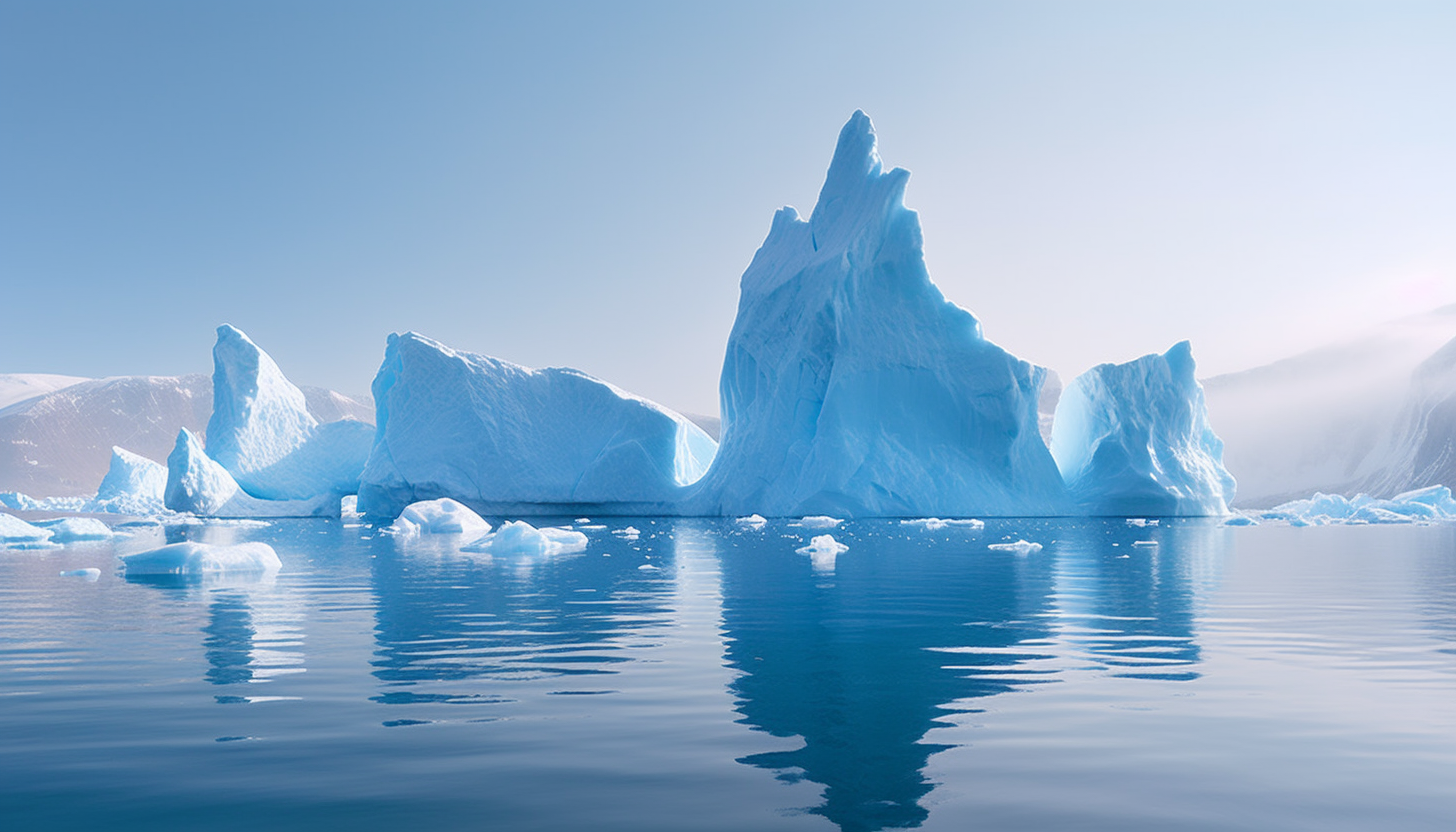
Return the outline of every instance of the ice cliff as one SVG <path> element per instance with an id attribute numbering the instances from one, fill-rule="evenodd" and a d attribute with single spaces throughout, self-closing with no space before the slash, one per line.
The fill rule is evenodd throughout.
<path id="1" fill-rule="evenodd" d="M 409 503 L 448 496 L 487 514 L 545 514 L 590 511 L 599 514 L 672 513 L 683 487 L 699 479 L 712 460 L 717 446 L 700 428 L 674 412 L 570 368 L 531 369 L 487 356 L 457 351 L 417 334 L 390 335 L 384 360 L 373 384 L 378 431 L 359 488 L 359 510 L 372 516 L 394 516 Z"/>
<path id="2" fill-rule="evenodd" d="M 719 515 L 951 516 L 1056 514 L 1066 507 L 1063 483 L 1038 429 L 1038 404 L 1046 371 L 1013 356 L 984 338 L 975 316 L 945 299 L 926 271 L 918 215 L 902 204 L 908 170 L 883 170 L 870 118 L 857 111 L 843 128 L 819 200 L 807 222 L 790 207 L 776 213 L 768 235 L 743 276 L 737 318 L 730 336 L 720 384 L 722 419 L 721 447 L 714 465 L 683 506 L 685 513 Z"/>
<path id="3" fill-rule="evenodd" d="M 1194 376 L 1195 364 L 1187 341 L 1178 343 L 1162 355 L 1151 354 L 1123 364 L 1100 364 L 1077 377 L 1061 392 L 1052 429 L 1051 452 L 1080 511 L 1094 515 L 1202 516 L 1227 514 L 1236 484 L 1222 464 L 1223 445 L 1210 426 L 1202 390 Z"/>
<path id="4" fill-rule="evenodd" d="M 339 495 L 354 493 L 373 442 L 373 426 L 349 419 L 321 425 L 309 411 L 304 393 L 286 378 L 272 358 L 237 328 L 225 324 L 218 327 L 214 350 L 213 411 L 206 430 L 206 453 L 231 474 L 241 488 L 251 496 L 270 500 L 305 499 L 328 493 Z"/>

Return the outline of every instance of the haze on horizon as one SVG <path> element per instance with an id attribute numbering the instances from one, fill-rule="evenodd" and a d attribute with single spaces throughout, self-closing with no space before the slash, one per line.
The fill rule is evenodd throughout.
<path id="1" fill-rule="evenodd" d="M 919 4 L 893 13 L 871 4 L 738 5 L 731 9 L 635 4 L 621 10 L 569 4 L 523 10 L 444 2 L 408 9 L 377 3 L 125 4 L 10 2 L 0 10 L 0 280 L 7 313 L 0 371 L 84 375 L 207 373 L 215 325 L 229 321 L 250 333 L 298 383 L 364 392 L 391 331 L 416 330 L 454 346 L 533 366 L 574 366 L 683 411 L 715 413 L 722 353 L 736 308 L 738 280 L 782 204 L 812 209 L 840 127 L 857 107 L 874 118 L 884 163 L 913 171 L 905 203 L 921 214 L 929 271 L 948 297 L 976 314 L 992 341 L 1068 377 L 1097 362 L 1126 360 L 1190 338 L 1203 376 L 1266 363 L 1382 321 L 1456 301 L 1456 105 L 1446 88 L 1456 73 L 1456 8 L 1440 3 L 1034 3 Z"/>

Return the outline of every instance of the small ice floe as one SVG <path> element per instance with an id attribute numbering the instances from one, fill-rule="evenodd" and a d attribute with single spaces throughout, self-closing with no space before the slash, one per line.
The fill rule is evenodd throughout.
<path id="1" fill-rule="evenodd" d="M 1228 526 L 1251 526 L 1258 525 L 1258 521 L 1251 517 L 1241 514 L 1236 514 L 1224 521 L 1223 525 Z"/>
<path id="2" fill-rule="evenodd" d="M 1125 518 L 1126 525 L 1136 527 L 1159 526 L 1159 519 L 1135 518 Z"/>
<path id="3" fill-rule="evenodd" d="M 448 498 L 442 498 L 434 500 L 421 501 L 410 504 L 404 509 L 391 525 L 380 531 L 397 536 L 410 536 L 430 534 L 457 534 L 475 537 L 489 533 L 492 528 L 490 524 L 469 508 L 455 500 Z"/>
<path id="4" fill-rule="evenodd" d="M 992 550 L 1012 552 L 1023 555 L 1035 553 L 1041 551 L 1043 547 L 1040 543 L 1030 542 L 1022 539 L 1014 542 L 989 544 L 988 548 Z"/>
<path id="5" fill-rule="evenodd" d="M 51 539 L 53 535 L 52 530 L 30 524 L 13 515 L 0 512 L 0 547 L 11 548 L 52 548 Z"/>
<path id="6" fill-rule="evenodd" d="M 51 541 L 57 543 L 68 543 L 82 541 L 96 541 L 110 539 L 115 535 L 106 524 L 97 519 L 84 517 L 69 517 L 39 522 L 35 525 L 49 529 L 53 534 Z"/>
<path id="7" fill-rule="evenodd" d="M 900 521 L 900 525 L 905 526 L 918 527 L 926 531 L 935 531 L 950 527 L 964 527 L 973 530 L 979 530 L 984 529 L 985 523 L 978 519 L 969 519 L 914 518 Z"/>
<path id="8" fill-rule="evenodd" d="M 574 530 L 550 527 L 537 528 L 523 521 L 512 521 L 504 524 L 497 530 L 461 547 L 461 551 L 505 555 L 548 556 L 581 552 L 586 549 L 588 541 L 586 535 Z"/>
<path id="9" fill-rule="evenodd" d="M 581 517 L 583 518 L 578 518 L 573 522 L 578 525 L 590 524 L 592 522 L 590 518 Z"/>
<path id="10" fill-rule="evenodd" d="M 796 549 L 796 553 L 810 556 L 813 567 L 816 571 L 832 571 L 834 567 L 837 556 L 848 550 L 848 546 L 839 542 L 830 534 L 816 536 L 812 538 L 809 545 Z"/>
<path id="11" fill-rule="evenodd" d="M 101 573 L 99 568 L 80 568 L 82 569 L 67 570 L 59 572 L 59 576 L 80 578 L 89 582 L 93 582 L 99 579 Z"/>
<path id="12" fill-rule="evenodd" d="M 640 530 L 632 526 L 629 526 L 624 528 L 612 531 L 613 534 L 627 541 L 634 541 L 639 539 L 641 533 Z"/>
<path id="13" fill-rule="evenodd" d="M 127 575 L 165 575 L 196 576 L 222 574 L 265 573 L 277 572 L 281 567 L 281 562 L 273 548 L 265 543 L 253 542 L 230 545 L 213 545 L 194 542 L 182 542 L 139 553 L 120 557 Z"/>
<path id="14" fill-rule="evenodd" d="M 815 529 L 829 529 L 837 527 L 844 522 L 842 519 L 821 515 L 816 516 L 806 516 L 802 518 L 795 524 L 804 528 Z"/>
<path id="15" fill-rule="evenodd" d="M 660 571 L 658 566 L 648 563 L 637 566 L 638 570 L 643 571 Z"/>
<path id="16" fill-rule="evenodd" d="M 1159 542 L 1155 540 L 1138 540 L 1130 544 L 1134 547 L 1145 548 L 1154 548 L 1159 546 Z"/>
<path id="17" fill-rule="evenodd" d="M 745 517 L 739 517 L 734 520 L 735 524 L 738 528 L 748 530 L 756 530 L 761 529 L 767 524 L 767 520 L 762 516 L 755 513 Z"/>

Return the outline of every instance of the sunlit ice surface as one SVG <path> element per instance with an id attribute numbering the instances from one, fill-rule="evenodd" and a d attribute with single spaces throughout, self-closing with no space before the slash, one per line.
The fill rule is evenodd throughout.
<path id="1" fill-rule="evenodd" d="M 832 530 L 843 549 L 827 564 L 795 551 L 823 532 L 785 519 L 746 529 L 730 520 L 557 518 L 590 538 L 586 552 L 546 557 L 469 554 L 454 537 L 393 538 L 357 521 L 319 519 L 153 529 L 127 539 L 0 554 L 0 810 L 8 828 L 781 830 L 786 829 L 1447 829 L 1456 827 L 1456 533 L 1450 526 L 1291 528 L 1176 519 L 1139 527 L 1117 520 L 986 519 L 985 527 L 849 520 Z M 284 563 L 279 573 L 192 579 L 122 575 L 115 557 L 185 538 L 211 543 L 268 542 Z M 1040 542 L 1040 551 L 992 550 L 990 544 Z M 99 567 L 98 580 L 60 573 Z"/>

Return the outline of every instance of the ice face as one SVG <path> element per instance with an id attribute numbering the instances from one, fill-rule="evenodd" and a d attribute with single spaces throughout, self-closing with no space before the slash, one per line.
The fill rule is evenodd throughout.
<path id="1" fill-rule="evenodd" d="M 857 111 L 844 128 L 817 204 L 808 222 L 789 207 L 776 213 L 769 234 L 742 278 L 738 315 L 730 336 L 721 379 L 722 434 L 718 459 L 685 507 L 685 513 L 716 515 L 949 516 L 1055 514 L 1066 508 L 1062 481 L 1039 433 L 1037 409 L 1045 370 L 1015 358 L 983 337 L 976 318 L 944 298 L 925 269 L 918 216 L 902 205 L 908 171 L 883 169 L 869 117 Z"/>
<path id="2" fill-rule="evenodd" d="M 385 358 L 373 386 L 378 421 L 375 442 L 361 481 L 359 509 L 372 516 L 394 516 L 408 503 L 445 495 L 492 514 L 576 513 L 589 506 L 595 514 L 671 514 L 683 487 L 703 475 L 716 451 L 716 443 L 686 418 L 588 375 L 569 369 L 530 369 L 487 356 L 456 351 L 420 335 L 409 333 L 389 337 Z"/>
<path id="3" fill-rule="evenodd" d="M 90 506 L 94 510 L 136 514 L 153 514 L 162 511 L 164 507 L 167 470 L 165 466 L 119 447 L 113 446 L 110 466 Z"/>
<path id="4" fill-rule="evenodd" d="M 1127 363 L 1098 365 L 1078 377 L 1062 391 L 1053 423 L 1051 451 L 1080 510 L 1091 515 L 1206 516 L 1227 514 L 1236 484 L 1222 464 L 1222 444 L 1209 425 L 1202 389 L 1193 376 L 1195 367 L 1188 341 L 1178 343 L 1162 355 L 1151 354 Z"/>
<path id="5" fill-rule="evenodd" d="M 121 557 L 127 575 L 162 575 L 199 576 L 232 573 L 254 574 L 259 573 L 276 573 L 281 567 L 281 562 L 275 551 L 265 543 L 253 542 L 231 545 L 212 545 L 193 542 L 180 542 L 148 551 Z"/>
<path id="6" fill-rule="evenodd" d="M 174 449 L 168 458 L 168 478 L 165 490 L 165 504 L 168 509 L 211 517 L 320 516 L 340 517 L 341 500 L 337 495 L 327 494 L 305 500 L 268 500 L 255 498 L 243 491 L 228 471 L 206 454 L 200 441 L 184 427 L 179 433 Z"/>
<path id="7" fill-rule="evenodd" d="M 373 427 L 350 419 L 321 425 L 309 411 L 304 391 L 292 384 L 269 356 L 237 328 L 224 324 L 217 329 L 218 338 L 214 349 L 213 410 L 207 431 L 207 454 L 229 472 L 248 495 L 268 500 L 305 499 L 328 493 L 339 495 L 354 493 L 373 440 Z"/>

